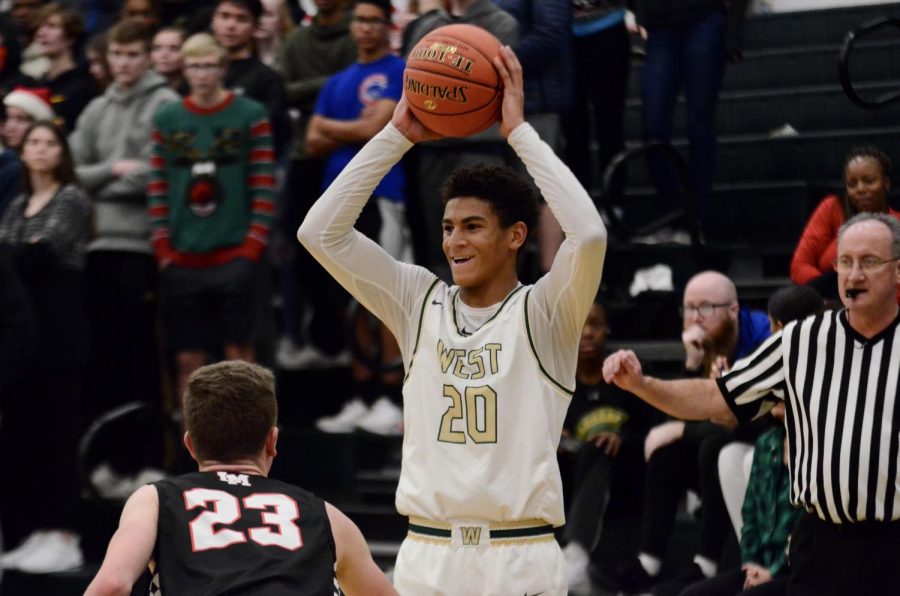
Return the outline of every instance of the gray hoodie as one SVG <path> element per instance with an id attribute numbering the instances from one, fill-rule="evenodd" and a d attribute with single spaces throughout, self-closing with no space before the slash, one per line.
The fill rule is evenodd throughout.
<path id="1" fill-rule="evenodd" d="M 180 96 L 168 87 L 164 77 L 149 69 L 128 91 L 123 93 L 116 84 L 111 84 L 103 95 L 91 101 L 77 120 L 76 127 L 68 139 L 79 179 L 94 201 L 95 238 L 87 250 L 112 250 L 153 254 L 150 242 L 150 228 L 146 202 L 146 189 L 150 173 L 149 162 L 153 116 L 160 106 L 180 100 Z M 127 175 L 117 178 L 111 172 L 112 163 L 122 159 L 137 159 L 143 162 L 142 167 Z"/>

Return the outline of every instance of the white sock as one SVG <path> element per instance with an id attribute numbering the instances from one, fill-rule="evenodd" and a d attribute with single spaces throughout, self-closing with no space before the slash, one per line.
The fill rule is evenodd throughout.
<path id="1" fill-rule="evenodd" d="M 717 572 L 717 563 L 701 555 L 696 555 L 693 560 L 693 561 L 701 570 L 706 578 L 710 578 L 715 576 Z"/>
<path id="2" fill-rule="evenodd" d="M 650 577 L 655 577 L 659 573 L 661 566 L 661 560 L 657 557 L 644 553 L 639 553 L 638 558 L 641 565 Z"/>

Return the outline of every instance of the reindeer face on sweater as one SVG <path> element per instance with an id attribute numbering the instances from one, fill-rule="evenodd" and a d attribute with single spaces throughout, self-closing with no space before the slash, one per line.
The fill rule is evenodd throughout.
<path id="1" fill-rule="evenodd" d="M 186 194 L 189 208 L 194 215 L 205 218 L 215 213 L 224 197 L 223 190 L 217 176 L 217 172 L 220 168 L 241 162 L 242 156 L 242 148 L 245 144 L 244 134 L 240 129 L 226 128 L 214 129 L 214 137 L 208 151 L 198 147 L 196 131 L 182 130 L 163 136 L 162 142 L 165 150 L 171 156 L 171 162 L 174 167 L 189 168 L 191 175 Z"/>

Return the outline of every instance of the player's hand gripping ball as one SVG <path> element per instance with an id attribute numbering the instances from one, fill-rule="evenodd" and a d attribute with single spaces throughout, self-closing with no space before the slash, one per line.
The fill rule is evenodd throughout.
<path id="1" fill-rule="evenodd" d="M 491 34 L 477 25 L 455 24 L 438 28 L 427 35 L 415 46 L 409 55 L 404 75 L 404 91 L 412 112 L 424 126 L 444 136 L 459 137 L 470 135 L 486 129 L 498 120 L 501 114 L 502 82 L 492 60 L 499 54 L 501 43 Z"/>

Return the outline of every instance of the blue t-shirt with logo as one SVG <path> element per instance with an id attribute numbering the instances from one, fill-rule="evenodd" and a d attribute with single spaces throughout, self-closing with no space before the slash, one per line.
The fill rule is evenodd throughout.
<path id="1" fill-rule="evenodd" d="M 405 61 L 391 54 L 374 62 L 363 64 L 357 63 L 331 77 L 318 96 L 314 114 L 338 120 L 353 120 L 359 117 L 364 108 L 383 99 L 399 101 L 402 93 L 402 84 Z M 376 188 L 373 194 L 378 197 L 384 197 L 397 202 L 403 202 L 405 181 L 400 164 L 396 164 L 387 174 Z M 360 147 L 348 145 L 340 148 L 330 155 L 326 168 L 323 184 L 323 189 L 328 186 L 357 153 Z"/>

